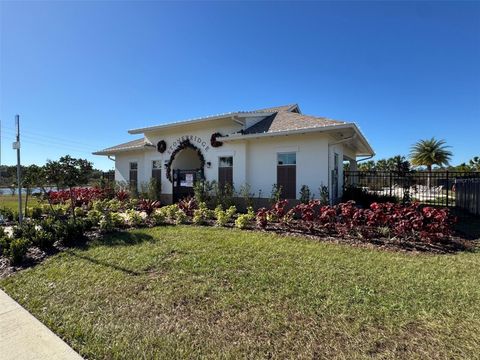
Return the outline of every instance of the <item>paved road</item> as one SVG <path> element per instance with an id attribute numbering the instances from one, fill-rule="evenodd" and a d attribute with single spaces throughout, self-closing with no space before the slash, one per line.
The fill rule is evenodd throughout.
<path id="1" fill-rule="evenodd" d="M 82 357 L 72 349 L 62 340 L 39 321 L 4 292 L 0 289 L 0 360 L 82 360 Z"/>

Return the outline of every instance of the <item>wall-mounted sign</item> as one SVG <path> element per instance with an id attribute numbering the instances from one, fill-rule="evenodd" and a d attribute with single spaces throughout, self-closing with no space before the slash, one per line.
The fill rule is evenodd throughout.
<path id="1" fill-rule="evenodd" d="M 197 147 L 202 148 L 205 152 L 209 150 L 210 149 L 210 145 L 209 141 L 207 141 L 195 135 L 184 135 L 175 140 L 168 148 L 167 154 L 171 155 L 172 153 L 177 147 L 179 145 L 185 140 L 189 140 L 191 144 L 195 145 Z"/>

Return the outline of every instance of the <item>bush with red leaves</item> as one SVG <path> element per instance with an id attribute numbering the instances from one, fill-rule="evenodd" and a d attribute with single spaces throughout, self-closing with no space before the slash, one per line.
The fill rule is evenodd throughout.
<path id="1" fill-rule="evenodd" d="M 186 197 L 178 202 L 178 207 L 188 216 L 193 216 L 196 209 L 198 209 L 198 205 L 194 197 Z"/>
<path id="2" fill-rule="evenodd" d="M 456 219 L 450 215 L 449 210 L 445 208 L 422 207 L 417 203 L 406 205 L 387 203 L 372 203 L 369 209 L 362 209 L 357 207 L 354 201 L 350 201 L 333 206 L 322 206 L 318 201 L 313 200 L 306 204 L 299 204 L 286 213 L 285 210 L 288 204 L 288 200 L 282 200 L 272 206 L 270 210 L 263 208 L 257 212 L 257 226 L 263 229 L 267 227 L 269 219 L 273 219 L 273 225 L 286 225 L 288 228 L 303 232 L 331 235 L 359 235 L 368 239 L 384 236 L 386 230 L 396 238 L 401 239 L 421 240 L 430 242 L 443 240 L 451 236 Z"/>
<path id="3" fill-rule="evenodd" d="M 91 201 L 98 200 L 108 198 L 110 191 L 106 189 L 94 188 L 73 188 L 70 193 L 70 190 L 50 191 L 48 194 L 50 201 L 54 204 L 63 204 L 71 199 L 75 202 L 75 206 L 89 205 Z"/>
<path id="4" fill-rule="evenodd" d="M 151 200 L 147 199 L 140 199 L 138 203 L 138 210 L 143 211 L 149 216 L 155 211 L 155 209 L 159 208 L 161 205 L 160 201 Z"/>

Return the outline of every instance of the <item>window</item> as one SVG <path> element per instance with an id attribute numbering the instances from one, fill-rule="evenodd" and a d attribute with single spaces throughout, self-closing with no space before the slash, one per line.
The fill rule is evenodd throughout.
<path id="1" fill-rule="evenodd" d="M 161 182 L 161 161 L 159 160 L 153 160 L 152 163 L 152 172 L 151 177 L 159 182 Z"/>
<path id="2" fill-rule="evenodd" d="M 233 186 L 233 157 L 229 156 L 231 157 L 220 157 L 219 159 L 218 172 L 218 181 L 221 188 L 224 188 L 226 184 Z"/>
<path id="3" fill-rule="evenodd" d="M 284 165 L 296 165 L 296 153 L 280 153 L 278 154 L 277 155 L 277 165 L 281 166 Z"/>
<path id="4" fill-rule="evenodd" d="M 130 162 L 129 167 L 129 183 L 131 188 L 136 190 L 137 189 L 138 177 L 138 163 L 136 162 Z"/>
<path id="5" fill-rule="evenodd" d="M 282 192 L 281 197 L 287 199 L 296 199 L 296 153 L 277 153 L 277 186 L 282 187 Z"/>

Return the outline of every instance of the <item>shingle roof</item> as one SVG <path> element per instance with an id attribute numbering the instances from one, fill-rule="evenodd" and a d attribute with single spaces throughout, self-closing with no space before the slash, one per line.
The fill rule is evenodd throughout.
<path id="1" fill-rule="evenodd" d="M 129 133 L 134 134 L 144 133 L 145 131 L 149 131 L 167 127 L 176 126 L 180 126 L 192 123 L 201 122 L 220 118 L 234 116 L 238 115 L 257 114 L 261 114 L 265 113 L 267 115 L 275 112 L 282 111 L 292 111 L 296 109 L 298 110 L 298 104 L 290 104 L 288 105 L 246 111 L 244 110 L 224 113 L 188 119 L 170 123 L 147 127 L 134 129 L 129 130 Z"/>
<path id="2" fill-rule="evenodd" d="M 270 113 L 270 112 L 289 111 L 299 106 L 296 104 L 290 104 L 288 105 L 287 105 L 272 107 L 260 109 L 249 111 L 247 112 L 254 113 L 259 113 L 266 112 Z"/>
<path id="3" fill-rule="evenodd" d="M 92 154 L 99 155 L 103 155 L 107 153 L 112 153 L 119 152 L 127 150 L 132 150 L 144 148 L 146 146 L 152 146 L 152 144 L 147 143 L 144 138 L 140 138 L 135 140 L 120 144 L 102 150 L 94 153 Z"/>
<path id="4" fill-rule="evenodd" d="M 268 133 L 305 129 L 309 129 L 335 125 L 347 124 L 346 122 L 338 121 L 327 118 L 310 116 L 287 111 L 279 111 L 276 113 L 271 115 L 245 130 L 243 134 Z"/>

